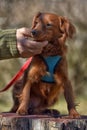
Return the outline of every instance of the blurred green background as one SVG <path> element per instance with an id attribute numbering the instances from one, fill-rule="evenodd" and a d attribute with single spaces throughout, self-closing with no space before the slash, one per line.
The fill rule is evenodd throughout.
<path id="1" fill-rule="evenodd" d="M 68 17 L 76 27 L 76 34 L 73 40 L 67 42 L 68 48 L 69 48 L 67 56 L 69 67 L 69 75 L 72 82 L 73 87 L 76 95 L 76 102 L 80 104 L 79 105 L 77 108 L 80 113 L 86 115 L 87 113 L 87 66 L 87 0 L 61 0 L 0 0 L 0 28 L 3 29 L 14 28 L 27 27 L 31 27 L 31 24 L 33 16 L 39 11 L 42 12 L 49 12 Z M 0 89 L 4 87 L 7 84 L 20 68 L 24 62 L 25 60 L 26 59 L 18 58 L 20 59 L 16 59 L 4 60 L 0 61 Z M 13 102 L 12 101 L 11 89 L 1 94 L 0 92 L 0 112 L 4 111 L 8 111 L 11 107 Z M 59 101 L 59 105 L 56 104 L 54 107 L 57 107 L 62 113 L 66 113 L 67 112 L 66 107 L 66 103 L 63 97 L 61 97 Z"/>

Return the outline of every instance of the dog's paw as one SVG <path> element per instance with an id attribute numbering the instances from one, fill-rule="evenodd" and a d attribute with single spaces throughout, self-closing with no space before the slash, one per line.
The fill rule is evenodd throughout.
<path id="1" fill-rule="evenodd" d="M 28 113 L 27 109 L 24 107 L 19 107 L 17 111 L 16 112 L 17 114 L 22 115 L 27 115 Z"/>
<path id="2" fill-rule="evenodd" d="M 69 112 L 69 117 L 72 118 L 80 118 L 80 114 L 74 109 L 71 109 Z"/>
<path id="3" fill-rule="evenodd" d="M 42 114 L 44 114 L 45 116 L 45 114 L 56 118 L 60 116 L 60 112 L 58 110 L 52 109 L 46 109 L 44 110 L 43 110 Z"/>

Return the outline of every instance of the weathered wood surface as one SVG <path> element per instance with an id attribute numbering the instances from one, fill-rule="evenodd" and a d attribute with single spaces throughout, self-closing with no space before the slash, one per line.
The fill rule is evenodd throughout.
<path id="1" fill-rule="evenodd" d="M 19 116 L 15 114 L 11 113 L 13 114 L 9 114 L 5 113 L 7 114 L 3 113 L 5 114 L 0 114 L 0 130 L 87 130 L 87 116 L 82 116 L 81 119 L 70 119 L 65 116 L 62 116 L 57 118 L 53 118 L 48 116 L 38 115 L 39 116 L 35 115 Z"/>

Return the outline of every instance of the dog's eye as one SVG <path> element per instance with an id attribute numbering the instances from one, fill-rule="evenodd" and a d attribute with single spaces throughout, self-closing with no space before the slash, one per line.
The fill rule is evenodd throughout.
<path id="1" fill-rule="evenodd" d="M 35 25 L 39 22 L 35 21 Z"/>
<path id="2" fill-rule="evenodd" d="M 51 23 L 47 23 L 46 26 L 47 27 L 51 27 L 53 25 Z"/>

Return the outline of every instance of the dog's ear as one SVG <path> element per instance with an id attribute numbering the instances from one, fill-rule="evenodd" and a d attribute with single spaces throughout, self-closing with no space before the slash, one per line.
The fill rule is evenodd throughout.
<path id="1" fill-rule="evenodd" d="M 43 13 L 39 12 L 34 16 L 32 23 L 32 28 L 34 28 L 36 19 Z"/>
<path id="2" fill-rule="evenodd" d="M 70 21 L 64 17 L 60 17 L 59 19 L 60 23 L 60 29 L 62 33 L 66 33 L 66 36 L 70 38 L 72 38 L 74 33 L 76 32 L 74 25 L 72 25 Z"/>

